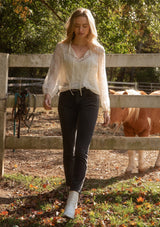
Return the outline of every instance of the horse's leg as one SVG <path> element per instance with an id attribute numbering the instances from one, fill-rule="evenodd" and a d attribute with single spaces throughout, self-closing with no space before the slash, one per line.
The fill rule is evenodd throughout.
<path id="1" fill-rule="evenodd" d="M 139 157 L 138 162 L 138 168 L 139 172 L 144 172 L 145 170 L 145 151 L 143 150 L 139 150 L 138 153 Z"/>
<path id="2" fill-rule="evenodd" d="M 136 162 L 135 158 L 136 154 L 136 151 L 132 150 L 128 150 L 128 155 L 129 159 L 128 166 L 126 170 L 126 173 L 134 173 L 134 172 L 136 168 Z"/>
<path id="3" fill-rule="evenodd" d="M 128 150 L 128 166 L 126 170 L 126 173 L 134 173 L 136 169 L 137 165 L 136 164 L 136 151 L 134 150 Z M 126 122 L 126 123 L 123 124 L 124 128 L 124 133 L 126 137 L 135 137 L 135 134 L 132 126 Z"/>
<path id="4" fill-rule="evenodd" d="M 145 160 L 145 151 L 143 150 L 139 150 L 138 153 L 139 157 L 138 162 L 138 170 L 139 172 L 143 172 L 146 171 Z M 144 121 L 144 125 L 139 123 L 139 127 L 141 124 L 141 132 L 138 133 L 138 136 L 141 137 L 148 137 L 150 133 L 150 123 L 148 118 L 147 117 L 147 121 L 146 125 Z M 145 126 L 144 128 L 142 127 Z"/>
<path id="5" fill-rule="evenodd" d="M 159 151 L 157 159 L 155 164 L 155 168 L 160 168 L 160 151 Z"/>

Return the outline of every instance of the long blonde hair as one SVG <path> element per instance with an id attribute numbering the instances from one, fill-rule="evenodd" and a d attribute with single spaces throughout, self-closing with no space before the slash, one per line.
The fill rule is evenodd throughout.
<path id="1" fill-rule="evenodd" d="M 79 9 L 75 10 L 69 18 L 66 24 L 66 27 L 67 37 L 61 42 L 65 43 L 69 43 L 73 40 L 75 35 L 74 34 L 73 27 L 74 29 L 74 19 L 81 16 L 86 17 L 88 20 L 89 25 L 90 29 L 87 39 L 88 41 L 88 45 L 91 46 L 99 46 L 99 44 L 97 40 L 97 32 L 95 24 L 95 21 L 90 10 L 83 8 L 77 8 Z"/>

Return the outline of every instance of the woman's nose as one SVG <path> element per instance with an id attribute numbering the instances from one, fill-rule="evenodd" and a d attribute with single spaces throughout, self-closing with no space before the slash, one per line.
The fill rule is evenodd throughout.
<path id="1" fill-rule="evenodd" d="M 79 30 L 80 30 L 81 33 L 83 31 L 83 27 L 81 25 Z"/>

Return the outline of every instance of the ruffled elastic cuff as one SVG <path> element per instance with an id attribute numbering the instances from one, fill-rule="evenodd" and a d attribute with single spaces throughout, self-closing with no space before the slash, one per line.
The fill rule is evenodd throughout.
<path id="1" fill-rule="evenodd" d="M 107 110 L 103 110 L 103 112 L 107 112 L 110 116 L 110 114 L 111 111 L 109 107 Z"/>

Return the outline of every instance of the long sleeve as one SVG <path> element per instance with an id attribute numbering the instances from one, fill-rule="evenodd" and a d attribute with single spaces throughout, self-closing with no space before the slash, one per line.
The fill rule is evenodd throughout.
<path id="1" fill-rule="evenodd" d="M 61 51 L 60 44 L 57 44 L 57 45 L 53 54 L 50 65 L 48 72 L 43 84 L 42 89 L 44 94 L 49 94 L 52 98 L 58 91 L 58 85 L 59 75 L 61 71 L 61 55 L 62 57 Z"/>
<path id="2" fill-rule="evenodd" d="M 108 85 L 106 72 L 105 61 L 105 53 L 104 49 L 102 49 L 100 54 L 99 55 L 99 64 L 98 68 L 99 66 L 98 73 L 99 85 L 100 95 L 101 105 L 104 111 L 110 111 L 110 102 L 108 89 Z"/>

